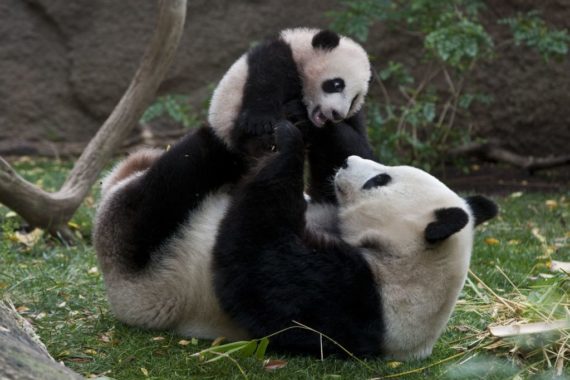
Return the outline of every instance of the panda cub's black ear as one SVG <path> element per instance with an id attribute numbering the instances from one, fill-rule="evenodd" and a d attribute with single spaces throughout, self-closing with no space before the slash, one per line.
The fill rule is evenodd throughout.
<path id="1" fill-rule="evenodd" d="M 494 202 L 487 198 L 480 195 L 476 195 L 465 198 L 468 204 L 471 209 L 475 219 L 475 225 L 478 225 L 490 219 L 495 217 L 498 213 L 498 206 Z"/>
<path id="2" fill-rule="evenodd" d="M 425 230 L 425 238 L 430 243 L 435 243 L 446 239 L 460 230 L 467 225 L 469 218 L 468 214 L 463 209 L 457 207 L 445 208 L 436 210 L 435 213 L 436 221 L 429 223 Z"/>
<path id="3" fill-rule="evenodd" d="M 315 49 L 332 50 L 338 46 L 340 41 L 340 36 L 336 33 L 332 31 L 328 30 L 323 30 L 314 35 L 312 41 L 312 45 Z"/>

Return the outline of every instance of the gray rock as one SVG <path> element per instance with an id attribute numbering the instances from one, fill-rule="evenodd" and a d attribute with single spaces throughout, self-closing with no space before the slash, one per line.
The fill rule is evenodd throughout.
<path id="1" fill-rule="evenodd" d="M 135 0 L 2 0 L 0 4 L 0 154 L 48 154 L 83 145 L 90 139 L 120 98 L 134 73 L 154 26 L 156 2 Z M 305 26 L 326 27 L 329 23 L 324 14 L 339 3 L 324 0 L 306 1 L 294 0 L 284 3 L 278 0 L 198 0 L 190 2 L 186 29 L 175 64 L 160 89 L 160 93 L 188 94 L 194 107 L 201 107 L 215 84 L 232 63 L 251 43 L 286 27 Z M 482 66 L 474 75 L 477 88 L 494 96 L 495 101 L 490 107 L 478 107 L 471 122 L 479 135 L 499 137 L 518 153 L 539 155 L 566 153 L 570 134 L 570 109 L 566 106 L 570 100 L 570 59 L 560 64 L 547 65 L 535 54 L 523 49 L 509 49 L 503 59 Z M 393 59 L 403 59 L 414 64 L 421 53 L 421 46 L 404 34 L 388 30 L 379 25 L 371 31 L 366 47 L 378 64 Z M 570 0 L 555 0 L 539 4 L 533 1 L 511 2 L 488 0 L 488 21 L 494 35 L 504 34 L 505 27 L 496 26 L 496 19 L 538 7 L 549 22 L 563 28 L 570 14 Z M 469 126 L 459 118 L 457 127 L 464 128 Z"/>

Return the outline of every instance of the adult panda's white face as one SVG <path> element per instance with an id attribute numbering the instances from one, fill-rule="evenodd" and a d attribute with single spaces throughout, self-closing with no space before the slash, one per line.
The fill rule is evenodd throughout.
<path id="1" fill-rule="evenodd" d="M 356 156 L 351 156 L 337 173 L 335 179 L 335 190 L 341 206 L 348 210 L 358 210 L 356 219 L 352 220 L 350 229 L 358 230 L 360 234 L 368 230 L 374 234 L 378 234 L 382 241 L 386 241 L 409 248 L 425 244 L 425 231 L 429 224 L 437 220 L 437 210 L 453 209 L 456 214 L 452 216 L 458 224 L 453 232 L 458 234 L 468 223 L 472 223 L 471 212 L 465 200 L 459 196 L 434 177 L 419 169 L 407 166 L 385 166 L 370 160 L 366 160 Z M 411 254 L 415 249 L 402 249 L 402 255 Z"/>
<path id="2" fill-rule="evenodd" d="M 335 189 L 341 208 L 345 210 L 347 215 L 354 215 L 346 225 L 350 235 L 358 235 L 362 238 L 368 232 L 379 237 L 382 241 L 389 242 L 393 245 L 409 248 L 401 250 L 403 255 L 414 253 L 412 247 L 422 247 L 429 243 L 441 242 L 457 234 L 456 241 L 464 237 L 465 245 L 470 245 L 473 226 L 493 217 L 496 213 L 496 208 L 491 201 L 486 202 L 480 197 L 472 197 L 464 199 L 451 190 L 436 178 L 422 170 L 408 166 L 387 166 L 352 155 L 337 173 L 335 179 Z"/>
<path id="3" fill-rule="evenodd" d="M 352 116 L 361 109 L 367 92 L 371 73 L 370 65 L 367 54 L 361 46 L 352 40 L 327 30 L 320 31 L 312 29 L 293 29 L 282 32 L 282 38 L 291 45 L 293 54 L 303 81 L 303 101 L 306 106 L 309 117 L 314 125 L 321 127 L 327 122 L 339 122 Z"/>

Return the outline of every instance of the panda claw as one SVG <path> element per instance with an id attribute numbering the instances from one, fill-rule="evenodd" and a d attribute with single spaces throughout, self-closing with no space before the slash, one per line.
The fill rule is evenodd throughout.
<path id="1" fill-rule="evenodd" d="M 255 121 L 248 123 L 244 130 L 248 135 L 258 136 L 266 134 L 270 134 L 274 132 L 275 121 L 271 120 L 258 120 L 260 121 Z"/>

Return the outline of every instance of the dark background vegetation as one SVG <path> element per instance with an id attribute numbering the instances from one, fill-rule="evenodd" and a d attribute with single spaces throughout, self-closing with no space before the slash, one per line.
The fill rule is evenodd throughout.
<path id="1" fill-rule="evenodd" d="M 36 154 L 53 155 L 79 152 L 113 108 L 130 80 L 154 25 L 156 2 L 133 0 L 79 0 L 71 2 L 62 0 L 3 0 L 0 5 L 0 155 Z M 564 29 L 570 16 L 570 0 L 553 0 L 538 2 L 528 0 L 510 1 L 488 0 L 483 2 L 477 18 L 493 39 L 493 58 L 478 59 L 476 67 L 466 75 L 465 92 L 487 96 L 471 103 L 468 112 L 458 112 L 452 126 L 471 138 L 497 138 L 503 146 L 519 154 L 541 156 L 567 154 L 570 139 L 570 60 L 559 56 L 546 59 L 535 49 L 514 45 L 509 26 L 498 21 L 536 10 L 549 28 Z M 350 10 L 346 4 L 359 2 L 307 1 L 291 0 L 285 6 L 278 0 L 260 1 L 203 0 L 190 2 L 186 30 L 174 67 L 162 86 L 161 94 L 182 94 L 196 116 L 189 120 L 202 121 L 207 100 L 215 84 L 236 58 L 253 42 L 287 27 L 302 26 L 329 27 L 336 17 L 329 12 Z M 409 86 L 412 90 L 418 86 L 429 68 L 422 33 L 405 22 L 393 25 L 379 18 L 371 23 L 364 46 L 369 52 L 377 72 L 388 69 L 390 61 L 403 64 L 415 82 Z M 379 86 L 373 85 L 368 109 L 384 101 Z M 400 83 L 392 77 L 385 80 L 388 92 L 397 94 Z M 434 88 L 446 89 L 447 82 L 440 72 L 433 80 Z M 473 1 L 437 2 L 431 4 L 478 3 Z M 437 117 L 445 100 L 435 104 Z M 420 150 L 416 158 L 422 159 Z M 422 5 L 422 1 L 410 2 Z"/>

